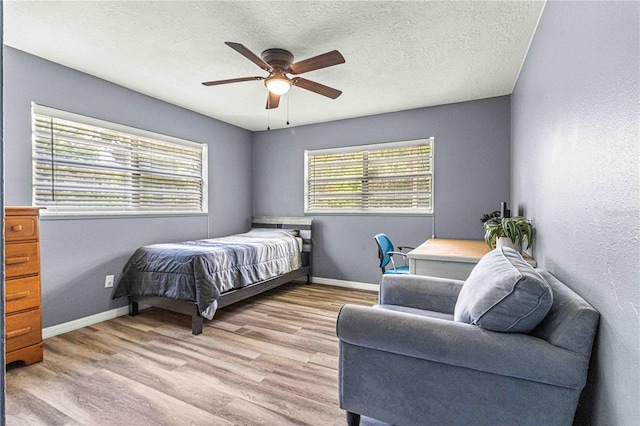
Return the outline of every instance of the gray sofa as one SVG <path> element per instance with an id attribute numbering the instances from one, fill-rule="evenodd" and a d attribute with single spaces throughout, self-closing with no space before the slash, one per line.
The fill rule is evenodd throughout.
<path id="1" fill-rule="evenodd" d="M 358 425 L 362 414 L 395 425 L 572 425 L 580 393 L 585 385 L 593 341 L 599 319 L 599 313 L 579 296 L 548 272 L 526 268 L 516 261 L 519 255 L 506 251 L 485 262 L 481 261 L 467 281 L 410 275 L 382 277 L 378 306 L 370 307 L 345 305 L 338 316 L 337 329 L 340 345 L 339 383 L 341 407 L 347 411 L 347 424 Z M 545 294 L 536 294 L 537 311 L 543 302 L 549 305 L 537 313 L 541 318 L 525 326 L 533 330 L 515 332 L 495 331 L 482 327 L 489 309 L 495 309 L 495 303 L 474 318 L 473 306 L 461 306 L 459 298 L 462 288 L 472 281 L 486 283 L 489 274 L 514 274 L 519 277 L 507 293 L 498 296 L 501 303 L 514 295 L 514 289 L 526 283 L 525 275 L 530 273 Z M 465 299 L 482 298 L 482 288 L 466 291 Z M 531 320 L 533 313 L 519 313 L 519 319 Z M 529 298 L 535 289 L 521 288 Z M 485 327 L 496 328 L 494 324 L 485 323 Z M 503 264 L 495 267 L 495 258 Z"/>

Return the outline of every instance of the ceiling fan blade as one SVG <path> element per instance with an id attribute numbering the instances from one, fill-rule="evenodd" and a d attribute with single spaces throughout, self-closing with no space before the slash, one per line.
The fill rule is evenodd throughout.
<path id="1" fill-rule="evenodd" d="M 336 50 L 306 59 L 290 65 L 289 69 L 292 74 L 300 74 L 315 70 L 337 65 L 345 62 L 344 57 Z"/>
<path id="2" fill-rule="evenodd" d="M 268 93 L 268 97 L 266 107 L 266 109 L 273 109 L 278 107 L 279 105 L 280 95 L 274 94 L 273 93 L 269 91 Z"/>
<path id="3" fill-rule="evenodd" d="M 224 43 L 245 57 L 253 62 L 257 65 L 264 70 L 268 72 L 272 72 L 273 68 L 267 63 L 254 53 L 243 45 L 238 43 L 230 42 L 226 42 Z"/>
<path id="4" fill-rule="evenodd" d="M 342 91 L 338 90 L 322 84 L 306 79 L 299 77 L 297 77 L 292 80 L 293 85 L 319 94 L 330 98 L 335 99 L 341 95 Z"/>
<path id="5" fill-rule="evenodd" d="M 261 77 L 255 76 L 257 77 L 249 77 L 230 79 L 214 81 L 206 82 L 201 83 L 206 86 L 212 86 L 225 84 L 232 83 L 248 81 L 260 80 L 264 80 L 265 78 L 266 77 Z"/>

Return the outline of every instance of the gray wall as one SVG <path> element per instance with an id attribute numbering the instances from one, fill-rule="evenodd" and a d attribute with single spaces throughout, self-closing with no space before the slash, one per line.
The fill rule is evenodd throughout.
<path id="1" fill-rule="evenodd" d="M 303 215 L 304 173 L 303 167 L 304 150 L 377 143 L 435 137 L 434 200 L 436 224 L 436 235 L 441 238 L 481 239 L 483 234 L 480 219 L 484 213 L 499 209 L 500 202 L 508 200 L 510 184 L 509 170 L 510 152 L 510 98 L 506 96 L 494 98 L 399 112 L 285 129 L 259 132 L 254 137 L 253 209 L 256 215 Z M 419 245 L 432 235 L 432 216 L 355 215 L 314 215 L 315 237 L 313 263 L 313 275 L 318 277 L 378 284 L 380 277 L 374 235 L 380 232 L 387 233 L 396 245 Z"/>
<path id="2" fill-rule="evenodd" d="M 111 289 L 104 289 L 105 274 L 119 275 L 128 257 L 139 246 L 151 243 L 206 238 L 208 233 L 212 237 L 243 231 L 249 226 L 251 211 L 252 158 L 251 132 L 218 121 L 8 47 L 4 47 L 5 171 L 5 205 L 31 205 L 31 140 L 30 101 L 47 106 L 160 133 L 209 144 L 209 215 L 172 217 L 120 218 L 58 220 L 42 219 L 41 224 L 43 327 L 50 326 L 108 310 L 125 304 L 126 300 L 110 301 Z"/>
<path id="3" fill-rule="evenodd" d="M 534 254 L 540 265 L 561 279 L 601 312 L 601 320 L 588 383 L 576 416 L 576 424 L 619 425 L 640 425 L 640 325 L 639 148 L 639 28 L 640 2 L 554 2 L 547 3 L 512 98 L 512 199 L 520 211 L 532 218 L 538 230 L 538 240 Z"/>

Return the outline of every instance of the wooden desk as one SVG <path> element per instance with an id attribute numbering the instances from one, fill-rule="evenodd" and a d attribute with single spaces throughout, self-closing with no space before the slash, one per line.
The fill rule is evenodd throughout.
<path id="1" fill-rule="evenodd" d="M 462 280 L 466 280 L 474 267 L 483 256 L 490 251 L 485 241 L 467 240 L 439 239 L 430 239 L 421 245 L 408 253 L 409 264 L 410 268 L 410 274 L 432 276 L 457 279 Z M 536 263 L 534 259 L 523 253 L 523 258 L 534 267 L 536 267 Z"/>

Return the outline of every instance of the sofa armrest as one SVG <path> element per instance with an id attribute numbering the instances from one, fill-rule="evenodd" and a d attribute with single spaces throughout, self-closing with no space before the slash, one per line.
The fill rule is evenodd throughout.
<path id="1" fill-rule="evenodd" d="M 573 389 L 582 389 L 585 385 L 588 359 L 582 355 L 550 344 L 545 340 L 522 334 L 494 332 L 469 324 L 427 317 L 400 312 L 362 306 L 344 305 L 340 312 L 337 323 L 337 334 L 341 341 L 354 345 L 479 371 Z"/>
<path id="2" fill-rule="evenodd" d="M 380 287 L 379 300 L 380 304 L 393 305 L 397 305 L 440 312 L 449 314 L 453 314 L 456 302 L 464 281 L 442 278 L 413 275 L 383 275 Z"/>

